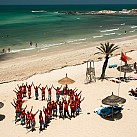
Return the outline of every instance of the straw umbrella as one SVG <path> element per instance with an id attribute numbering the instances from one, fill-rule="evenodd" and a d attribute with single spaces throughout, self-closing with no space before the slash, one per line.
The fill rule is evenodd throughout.
<path id="1" fill-rule="evenodd" d="M 63 84 L 64 85 L 69 84 L 73 84 L 75 81 L 67 77 L 67 73 L 66 72 L 66 77 L 63 78 L 59 80 L 58 81 L 59 84 Z"/>
<path id="2" fill-rule="evenodd" d="M 68 77 L 66 72 L 66 77 L 63 78 L 59 80 L 58 81 L 59 84 L 66 85 L 66 89 L 67 88 L 67 84 L 73 84 L 75 81 L 73 79 L 69 78 Z"/>
<path id="3" fill-rule="evenodd" d="M 124 72 L 124 80 L 126 77 L 126 73 L 130 73 L 134 70 L 128 65 L 125 65 L 117 67 L 117 70 L 121 72 Z"/>
<path id="4" fill-rule="evenodd" d="M 0 102 L 0 107 L 1 109 L 4 105 L 4 103 Z"/>
<path id="5" fill-rule="evenodd" d="M 102 100 L 102 102 L 103 104 L 112 106 L 112 119 L 113 117 L 113 106 L 120 104 L 122 104 L 126 102 L 126 99 L 123 98 L 115 95 L 114 96 L 112 91 L 112 95 L 107 97 Z"/>

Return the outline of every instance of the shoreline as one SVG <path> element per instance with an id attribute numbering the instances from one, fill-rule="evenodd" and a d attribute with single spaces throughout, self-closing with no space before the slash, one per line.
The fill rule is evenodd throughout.
<path id="1" fill-rule="evenodd" d="M 51 48 L 45 52 L 31 56 L 17 58 L 4 61 L 1 62 L 0 71 L 0 84 L 6 83 L 14 81 L 24 80 L 36 74 L 40 74 L 48 72 L 69 66 L 73 66 L 82 64 L 89 59 L 93 59 L 95 61 L 99 61 L 103 59 L 104 55 L 100 55 L 98 49 L 95 48 L 101 44 L 99 43 L 105 43 L 103 40 L 102 42 L 98 41 L 100 42 L 89 43 L 86 45 L 80 45 L 68 47 L 53 47 Z M 113 44 L 119 45 L 120 49 L 115 52 L 113 56 L 119 55 L 122 48 L 124 52 L 134 51 L 133 50 L 137 51 L 137 35 L 133 35 L 135 36 L 130 36 L 121 38 L 108 40 L 111 43 L 115 43 Z"/>

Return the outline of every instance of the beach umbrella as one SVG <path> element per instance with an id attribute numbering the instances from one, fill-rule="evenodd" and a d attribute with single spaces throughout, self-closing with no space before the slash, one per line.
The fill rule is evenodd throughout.
<path id="1" fill-rule="evenodd" d="M 126 102 L 126 99 L 123 98 L 115 95 L 114 96 L 112 91 L 112 95 L 107 97 L 102 100 L 102 102 L 103 104 L 112 106 L 112 118 L 113 116 L 113 106 L 120 104 L 122 104 Z"/>
<path id="2" fill-rule="evenodd" d="M 126 73 L 130 73 L 134 70 L 127 64 L 117 67 L 117 70 L 123 72 L 124 72 L 124 79 L 126 77 Z"/>
<path id="3" fill-rule="evenodd" d="M 4 105 L 4 103 L 0 102 L 0 107 L 1 109 Z"/>
<path id="4" fill-rule="evenodd" d="M 66 77 L 63 78 L 59 80 L 58 79 L 58 83 L 63 85 L 72 84 L 75 82 L 75 81 L 67 77 L 67 75 L 66 73 Z"/>

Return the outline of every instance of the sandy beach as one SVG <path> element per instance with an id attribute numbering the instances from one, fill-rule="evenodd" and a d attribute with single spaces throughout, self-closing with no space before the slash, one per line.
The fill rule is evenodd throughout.
<path id="1" fill-rule="evenodd" d="M 126 103 L 124 104 L 124 108 L 121 115 L 119 115 L 115 121 L 107 120 L 102 118 L 94 112 L 94 109 L 99 107 L 102 105 L 101 100 L 107 96 L 112 94 L 113 91 L 115 95 L 118 95 L 118 84 L 112 82 L 108 80 L 100 81 L 98 80 L 89 84 L 85 84 L 86 64 L 83 62 L 89 59 L 93 59 L 95 61 L 95 69 L 97 78 L 100 76 L 102 67 L 104 60 L 104 56 L 99 54 L 96 46 L 100 46 L 100 42 L 94 44 L 96 47 L 90 46 L 94 43 L 90 43 L 83 48 L 76 47 L 72 49 L 52 51 L 48 54 L 44 53 L 33 56 L 14 59 L 16 60 L 1 61 L 0 70 L 0 101 L 4 102 L 4 107 L 0 109 L 0 114 L 5 114 L 5 119 L 2 121 L 0 121 L 0 129 L 1 137 L 7 137 L 11 136 L 16 137 L 29 137 L 27 136 L 38 137 L 44 136 L 53 137 L 51 136 L 61 137 L 65 136 L 68 137 L 72 136 L 79 137 L 87 137 L 91 136 L 96 137 L 120 137 L 134 137 L 137 133 L 136 129 L 137 125 L 136 120 L 137 107 L 136 98 L 132 96 L 129 96 L 128 91 L 130 87 L 136 87 L 137 80 L 133 80 L 129 82 L 122 82 L 120 85 L 120 96 L 126 99 Z M 42 86 L 46 85 L 50 86 L 53 84 L 55 87 L 60 86 L 57 81 L 65 76 L 67 72 L 68 76 L 76 81 L 76 82 L 68 87 L 73 88 L 77 87 L 79 92 L 82 90 L 82 97 L 86 97 L 85 98 L 81 105 L 82 111 L 80 115 L 75 118 L 62 120 L 63 119 L 56 118 L 52 120 L 47 129 L 40 133 L 39 132 L 38 114 L 36 117 L 36 131 L 32 132 L 26 129 L 25 126 L 21 126 L 20 123 L 14 124 L 14 117 L 15 115 L 13 106 L 10 103 L 16 95 L 13 91 L 17 85 L 17 84 L 21 84 L 26 82 L 30 83 L 33 81 L 35 85 L 43 84 Z M 121 48 L 115 52 L 113 56 L 109 60 L 109 64 L 116 64 L 120 65 L 120 52 L 123 48 L 123 52 L 128 52 L 125 54 L 133 59 L 129 62 L 130 64 L 135 62 L 137 57 L 137 36 L 132 36 L 123 38 L 109 41 L 119 46 Z M 26 98 L 25 106 L 27 103 L 27 109 L 30 109 L 32 103 L 34 107 L 33 112 L 37 112 L 37 109 L 42 109 L 46 102 L 47 101 L 38 101 L 34 100 L 34 92 L 32 92 L 32 97 L 31 101 Z M 119 71 L 115 68 L 107 68 L 106 75 L 107 78 L 119 77 Z M 136 76 L 137 74 L 133 72 L 126 75 L 128 76 Z M 53 98 L 55 98 L 55 92 L 53 89 Z M 91 113 L 88 116 L 87 113 Z"/>

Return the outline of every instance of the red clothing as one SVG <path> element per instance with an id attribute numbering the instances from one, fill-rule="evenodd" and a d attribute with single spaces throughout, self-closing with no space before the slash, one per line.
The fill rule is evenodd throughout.
<path id="1" fill-rule="evenodd" d="M 42 95 L 45 95 L 45 88 L 42 88 Z"/>
<path id="2" fill-rule="evenodd" d="M 31 94 L 31 91 L 28 91 L 28 96 L 32 95 Z"/>
<path id="3" fill-rule="evenodd" d="M 63 103 L 60 103 L 59 106 L 59 110 L 63 110 Z"/>
<path id="4" fill-rule="evenodd" d="M 38 93 L 38 87 L 33 88 L 35 89 L 35 93 Z"/>
<path id="5" fill-rule="evenodd" d="M 71 106 L 70 104 L 71 110 L 75 111 L 76 109 L 76 108 L 75 104 L 71 104 Z"/>
<path id="6" fill-rule="evenodd" d="M 57 88 L 56 91 L 56 95 L 59 95 L 60 93 L 60 88 Z"/>
<path id="7" fill-rule="evenodd" d="M 28 91 L 31 91 L 31 86 L 29 84 L 28 89 Z"/>
<path id="8" fill-rule="evenodd" d="M 43 117 L 42 115 L 39 115 L 39 123 L 40 123 L 44 122 Z"/>
<path id="9" fill-rule="evenodd" d="M 57 104 L 55 102 L 52 106 L 53 109 L 57 109 Z"/>
<path id="10" fill-rule="evenodd" d="M 68 110 L 68 103 L 65 103 L 64 106 L 64 110 Z"/>
<path id="11" fill-rule="evenodd" d="M 48 94 L 52 95 L 51 94 L 51 89 L 49 89 L 48 92 Z"/>
<path id="12" fill-rule="evenodd" d="M 75 96 L 75 100 L 78 101 L 78 95 L 73 95 Z"/>

